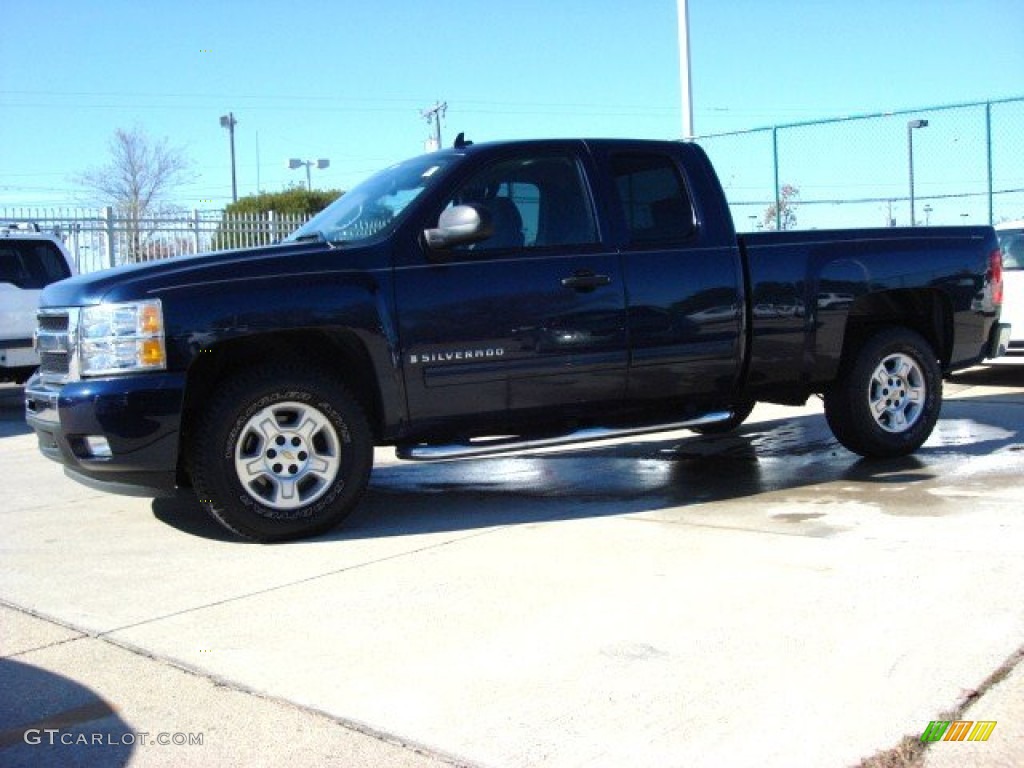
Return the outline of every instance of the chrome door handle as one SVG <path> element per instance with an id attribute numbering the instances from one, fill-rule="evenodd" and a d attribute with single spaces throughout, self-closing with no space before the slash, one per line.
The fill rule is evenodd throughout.
<path id="1" fill-rule="evenodd" d="M 581 292 L 591 291 L 599 287 L 608 285 L 612 282 L 610 276 L 597 274 L 587 271 L 580 271 L 569 277 L 564 278 L 560 281 L 562 286 Z"/>

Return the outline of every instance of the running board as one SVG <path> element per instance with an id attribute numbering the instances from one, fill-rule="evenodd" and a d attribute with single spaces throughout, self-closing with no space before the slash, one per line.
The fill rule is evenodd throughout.
<path id="1" fill-rule="evenodd" d="M 444 444 L 422 444 L 400 445 L 396 447 L 396 454 L 400 459 L 418 461 L 435 461 L 490 456 L 514 451 L 527 450 L 616 438 L 671 431 L 720 423 L 733 417 L 732 411 L 715 411 L 696 418 L 680 422 L 655 424 L 639 427 L 616 429 L 599 427 L 582 429 L 556 436 L 528 439 L 517 437 L 479 438 L 460 443 Z"/>

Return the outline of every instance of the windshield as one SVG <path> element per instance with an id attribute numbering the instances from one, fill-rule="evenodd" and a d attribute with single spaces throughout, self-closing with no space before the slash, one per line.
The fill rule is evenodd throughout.
<path id="1" fill-rule="evenodd" d="M 456 157 L 432 154 L 408 160 L 374 175 L 345 194 L 288 237 L 286 241 L 313 239 L 336 243 L 353 243 L 370 239 L 387 229 L 400 219 L 403 211 L 418 197 L 441 177 L 446 168 Z"/>

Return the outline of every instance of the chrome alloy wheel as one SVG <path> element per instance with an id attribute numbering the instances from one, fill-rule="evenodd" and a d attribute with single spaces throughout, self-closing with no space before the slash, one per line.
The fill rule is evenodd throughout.
<path id="1" fill-rule="evenodd" d="M 868 401 L 871 412 L 878 426 L 889 433 L 902 433 L 914 425 L 923 412 L 927 394 L 926 380 L 923 370 L 913 358 L 903 354 L 897 353 L 884 358 L 872 375 L 868 391 Z"/>
<path id="2" fill-rule="evenodd" d="M 239 481 L 248 494 L 262 505 L 277 510 L 290 510 L 305 506 L 316 500 L 330 488 L 340 470 L 340 443 L 337 432 L 326 415 L 316 408 L 299 402 L 286 401 L 275 403 L 257 412 L 245 422 L 235 442 L 234 466 Z"/>

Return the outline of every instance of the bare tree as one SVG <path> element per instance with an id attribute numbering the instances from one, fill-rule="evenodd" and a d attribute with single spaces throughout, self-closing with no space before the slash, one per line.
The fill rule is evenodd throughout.
<path id="1" fill-rule="evenodd" d="M 95 195 L 101 204 L 112 206 L 127 223 L 129 259 L 133 261 L 141 259 L 144 251 L 144 242 L 151 233 L 147 230 L 148 220 L 170 208 L 169 199 L 174 190 L 192 179 L 192 162 L 181 148 L 171 147 L 166 139 L 155 141 L 138 125 L 130 130 L 117 129 L 109 142 L 110 162 L 106 165 L 88 170 L 76 177 L 76 181 Z"/>
<path id="2" fill-rule="evenodd" d="M 795 211 L 796 203 L 795 199 L 799 194 L 799 189 L 790 184 L 785 184 L 780 189 L 778 202 L 770 204 L 765 210 L 762 219 L 764 228 L 770 230 L 790 230 L 796 228 L 797 220 Z"/>

